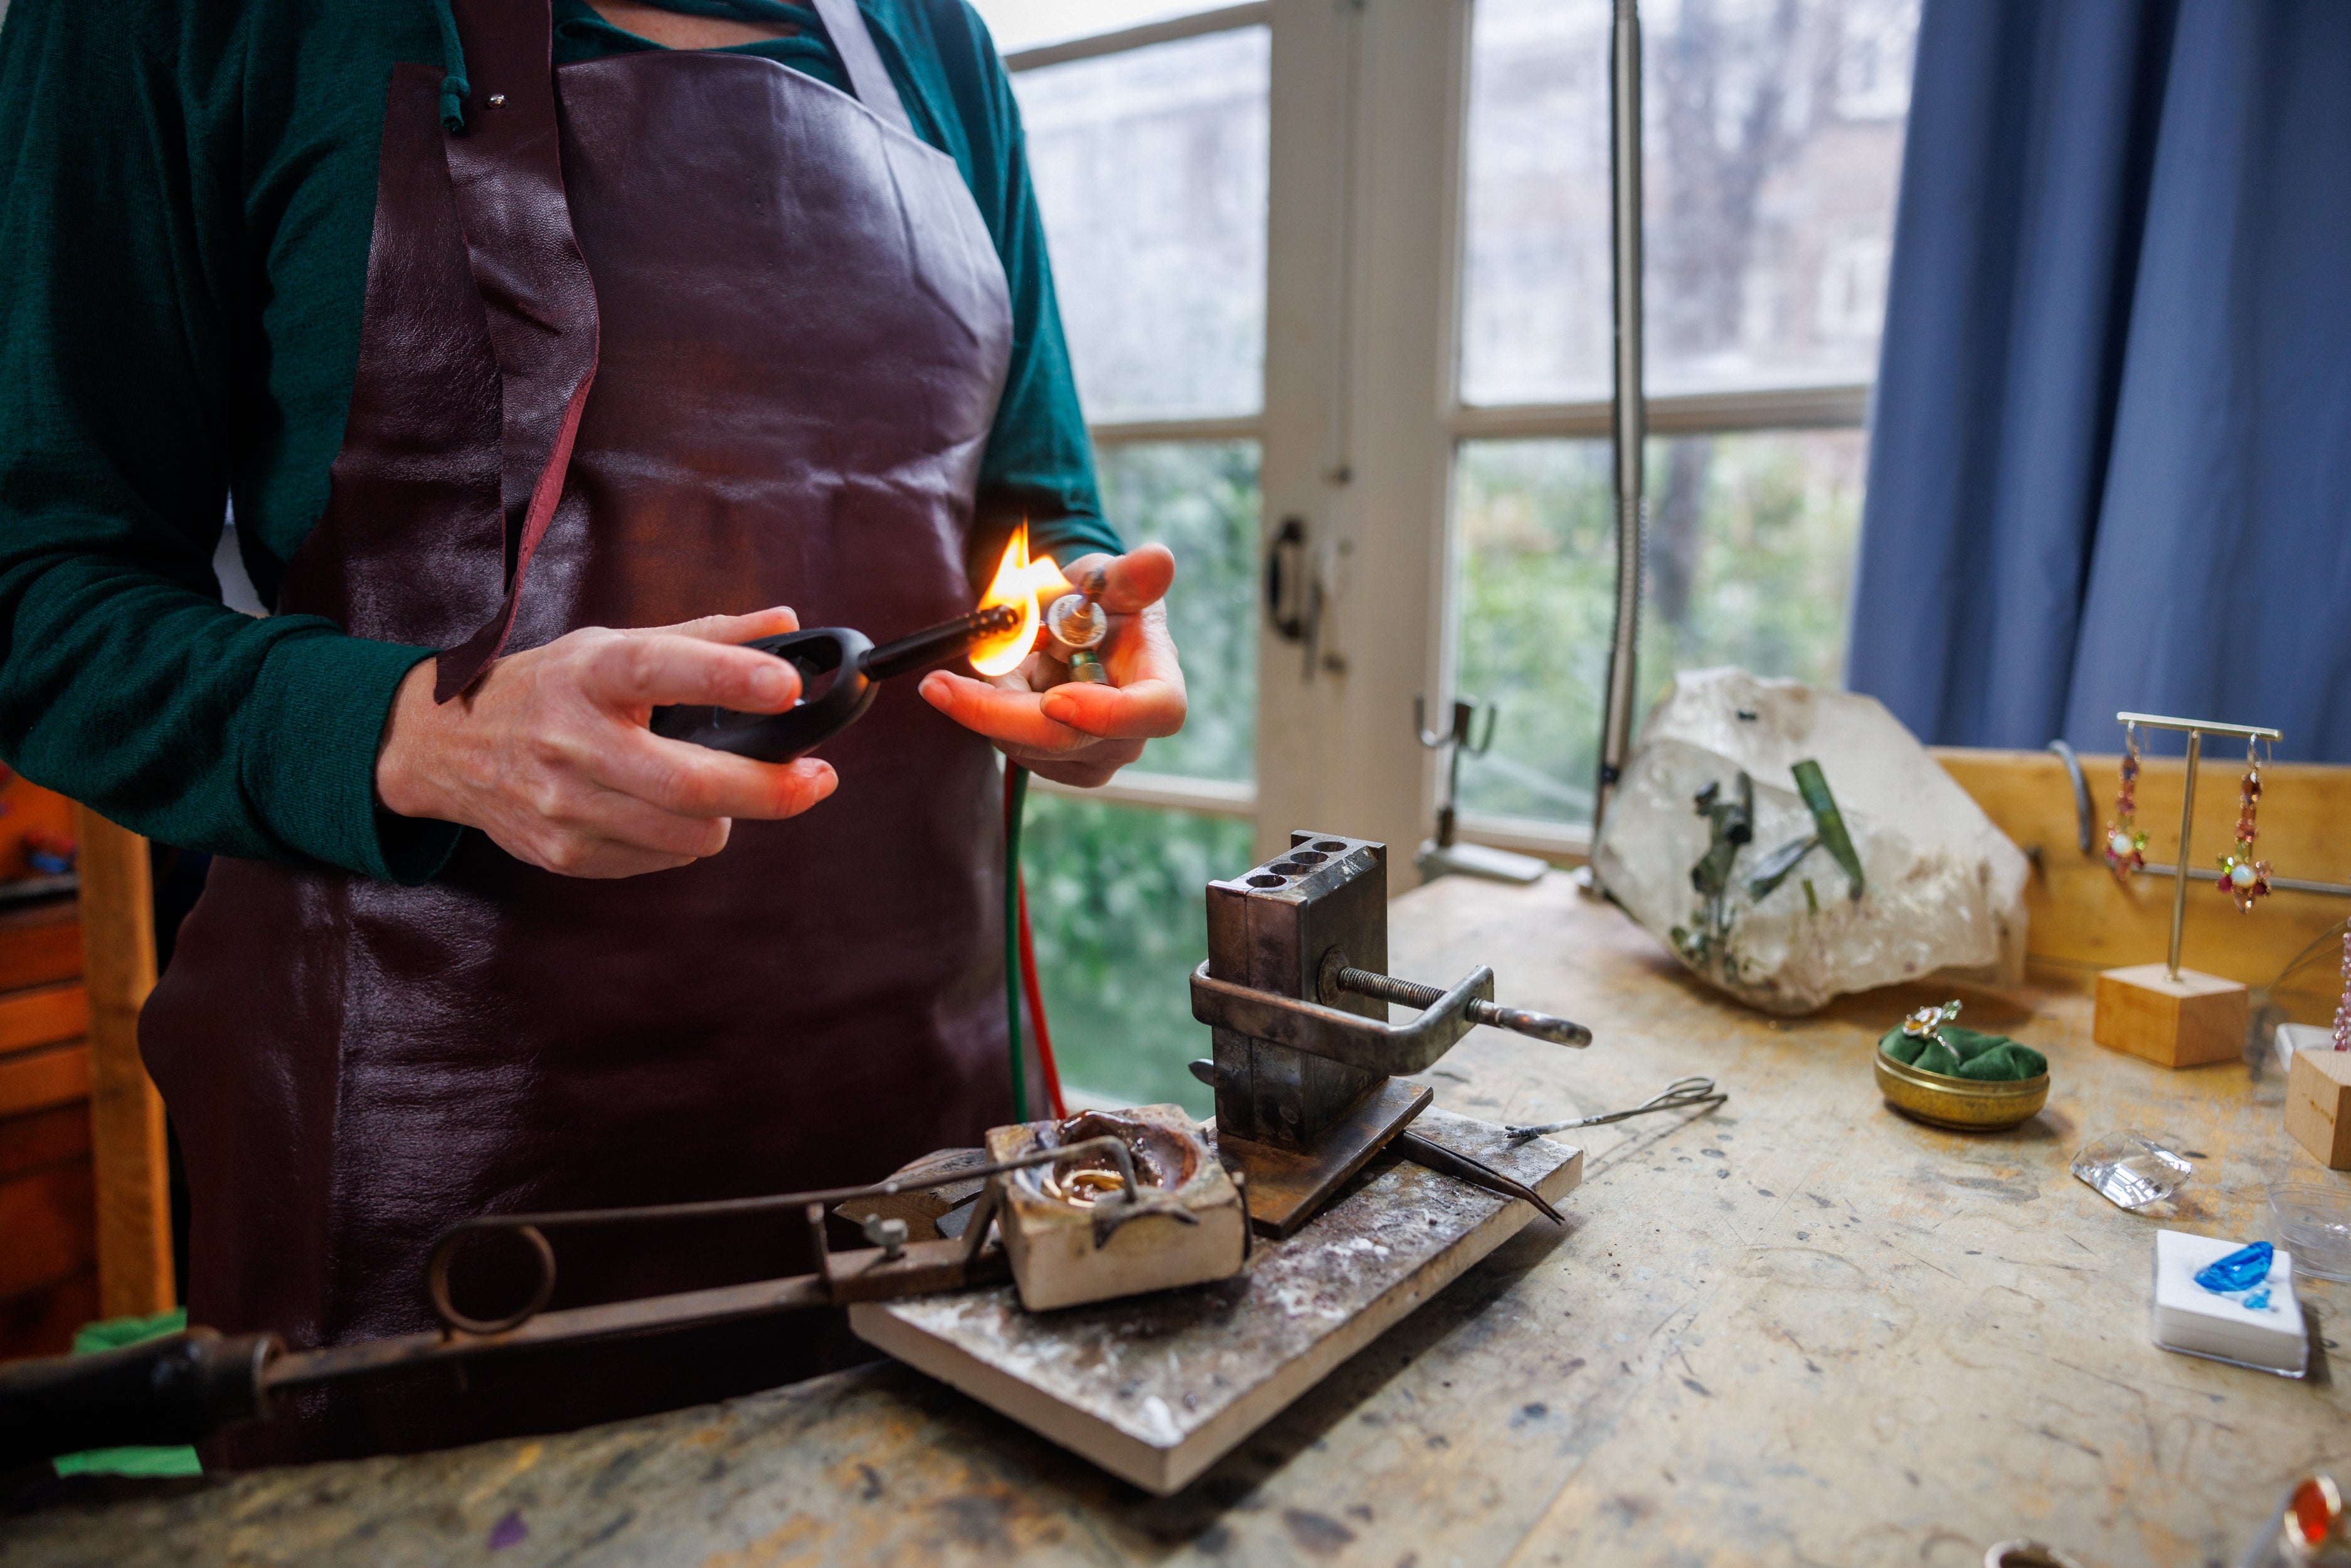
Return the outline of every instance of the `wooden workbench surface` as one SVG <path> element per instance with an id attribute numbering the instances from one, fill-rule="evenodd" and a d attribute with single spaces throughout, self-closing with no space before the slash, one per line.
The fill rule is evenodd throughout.
<path id="1" fill-rule="evenodd" d="M 1923 995 L 1880 992 L 1799 1022 L 1767 1020 L 1691 985 L 1646 936 L 1557 876 L 1525 891 L 1452 879 L 1398 901 L 1392 941 L 1397 972 L 1441 981 L 1491 962 L 1504 999 L 1588 1019 L 1599 1043 L 1578 1054 L 1480 1030 L 1432 1074 L 1440 1105 L 1495 1121 L 1548 1118 L 1635 1103 L 1685 1073 L 1709 1074 L 1733 1093 L 1727 1108 L 1692 1121 L 1655 1117 L 1585 1132 L 1586 1174 L 1562 1228 L 1537 1222 L 1175 1499 L 1149 1500 L 913 1372 L 881 1366 L 721 1406 L 546 1440 L 256 1475 L 101 1510 L 57 1509 L 0 1524 L 0 1556 L 16 1564 L 638 1563 L 1298 1562 L 1391 1565 L 1702 1562 L 1974 1564 L 1995 1539 L 2037 1535 L 2096 1565 L 2231 1562 L 2296 1471 L 2351 1460 L 2351 1402 L 2325 1363 L 2348 1287 L 2304 1282 L 2324 1350 L 2304 1384 L 2162 1353 L 2148 1343 L 2149 1270 L 2158 1225 L 2251 1239 L 2263 1234 L 2262 1192 L 2278 1176 L 2338 1182 L 2283 1136 L 2280 1078 L 2236 1064 L 2174 1074 L 2093 1046 L 2085 996 L 2036 991 L 2010 1007 L 1971 997 L 1967 1023 L 2012 1030 L 2051 1056 L 2055 1090 L 2043 1115 L 2011 1134 L 1970 1137 L 1911 1125 L 1881 1105 L 1869 1069 L 1874 1038 Z M 2120 1212 L 2067 1175 L 2071 1153 L 2093 1135 L 2141 1127 L 2197 1158 L 2197 1180 L 2161 1218 Z"/>

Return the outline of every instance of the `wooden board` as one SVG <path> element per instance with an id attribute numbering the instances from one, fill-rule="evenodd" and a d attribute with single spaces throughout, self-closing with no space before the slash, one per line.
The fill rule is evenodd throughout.
<path id="1" fill-rule="evenodd" d="M 1876 1035 L 1932 993 L 1890 989 L 1799 1019 L 1767 1019 L 1702 989 L 1644 932 L 1553 878 L 1527 890 L 1447 878 L 1394 904 L 1390 967 L 1438 977 L 1491 963 L 1501 999 L 1579 1018 L 1598 1038 L 1582 1052 L 1478 1029 L 1427 1075 L 1442 1109 L 1499 1123 L 1631 1106 L 1685 1073 L 1711 1075 L 1732 1097 L 1719 1111 L 1580 1130 L 1586 1162 L 1562 1228 L 1537 1221 L 1365 1348 L 1174 1498 L 1150 1497 L 920 1373 L 885 1364 L 732 1402 L 563 1436 L 214 1480 L 185 1495 L 0 1521 L 0 1558 L 15 1568 L 167 1568 L 228 1560 L 254 1568 L 489 1561 L 501 1568 L 767 1567 L 773 1564 L 1357 1565 L 1881 1563 L 1975 1568 L 1993 1542 L 2032 1535 L 2102 1568 L 2237 1562 L 2291 1476 L 2319 1462 L 2351 1470 L 2351 1382 L 2343 1366 L 2351 1285 L 2299 1282 L 2321 1337 L 2302 1384 L 2160 1352 L 2146 1322 L 2154 1229 L 2261 1238 L 2267 1186 L 2282 1178 L 2347 1186 L 2283 1135 L 2284 1082 L 2272 1061 L 2174 1073 L 2093 1045 L 2086 988 L 1969 994 L 1968 1022 L 2017 1033 L 2052 1059 L 2049 1108 L 2014 1132 L 1974 1136 L 1921 1127 L 1884 1107 L 1870 1070 Z M 2067 1174 L 2072 1153 L 2094 1136 L 2135 1126 L 2191 1155 L 2197 1177 L 2177 1200 L 2146 1215 L 2121 1212 Z"/>
<path id="2" fill-rule="evenodd" d="M 79 1040 L 0 1054 L 0 1118 L 19 1116 L 89 1099 L 91 1081 L 90 1052 L 86 1041 Z"/>
<path id="3" fill-rule="evenodd" d="M 12 1042 L 0 1048 L 0 1358 L 62 1353 L 78 1325 L 98 1315 L 94 1212 L 88 1100 L 90 1081 L 87 1001 L 78 983 L 82 964 L 78 911 L 71 895 L 0 905 L 0 1039 Z M 0 785 L 0 875 L 26 873 L 22 839 L 28 827 L 69 836 L 70 807 L 61 799 L 12 776 Z"/>
<path id="4" fill-rule="evenodd" d="M 62 896 L 11 908 L 0 907 L 0 992 L 79 978 L 83 966 L 77 901 Z"/>
<path id="5" fill-rule="evenodd" d="M 84 1037 L 89 1033 L 89 1008 L 84 987 L 78 980 L 26 988 L 0 995 L 0 1054 Z"/>
<path id="6" fill-rule="evenodd" d="M 77 804 L 74 820 L 80 846 L 81 915 L 91 1047 L 91 1100 L 101 1308 L 106 1316 L 142 1315 L 168 1309 L 176 1303 L 164 1115 L 161 1097 L 145 1071 L 138 1051 L 138 1015 L 157 977 L 148 841 Z"/>
<path id="7" fill-rule="evenodd" d="M 2083 977 L 2100 970 L 2166 958 L 2174 883 L 2170 878 L 2142 875 L 2118 885 L 2098 849 L 2113 808 L 2120 756 L 2082 756 L 2093 807 L 2093 851 L 2079 851 L 2074 795 L 2063 762 L 2052 753 L 1937 748 L 1935 758 L 2035 863 L 2027 888 L 2030 962 Z M 2212 883 L 2190 883 L 2183 934 L 2182 965 L 2258 988 L 2270 988 L 2286 964 L 2351 913 L 2351 899 L 2279 891 L 2245 915 Z M 2273 875 L 2351 885 L 2351 843 L 2342 828 L 2351 818 L 2351 768 L 2279 763 L 2264 768 L 2256 854 L 2272 862 Z M 2190 865 L 2208 870 L 2233 841 L 2243 758 L 2222 742 L 2209 746 L 2199 770 Z M 2137 822 L 2149 835 L 2147 860 L 2176 864 L 2184 764 L 2173 758 L 2144 759 L 2137 791 Z M 2322 954 L 2273 998 L 2295 1022 L 2323 1022 L 2330 1019 L 2341 988 L 2337 954 Z"/>
<path id="8" fill-rule="evenodd" d="M 1180 1490 L 1332 1371 L 1535 1218 L 1532 1207 L 1402 1160 L 1379 1166 L 1286 1240 L 1261 1242 L 1242 1276 L 1211 1285 L 1037 1315 L 1022 1311 L 1011 1288 L 851 1307 L 850 1326 L 864 1341 L 968 1394 L 1116 1475 L 1160 1496 Z M 1492 1125 L 1433 1109 L 1416 1121 L 1415 1130 L 1529 1185 L 1557 1203 L 1581 1175 L 1582 1151 L 1541 1139 L 1515 1147 Z"/>

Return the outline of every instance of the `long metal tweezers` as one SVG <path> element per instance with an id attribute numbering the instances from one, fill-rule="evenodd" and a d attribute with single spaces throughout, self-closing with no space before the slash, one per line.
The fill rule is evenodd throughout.
<path id="1" fill-rule="evenodd" d="M 1710 1078 L 1694 1076 L 1678 1080 L 1656 1097 L 1630 1109 L 1533 1125 L 1510 1125 L 1504 1130 L 1513 1143 L 1522 1144 L 1537 1136 L 1561 1131 L 1614 1123 L 1645 1113 L 1692 1107 L 1712 1107 L 1728 1102 L 1727 1092 L 1718 1091 Z"/>

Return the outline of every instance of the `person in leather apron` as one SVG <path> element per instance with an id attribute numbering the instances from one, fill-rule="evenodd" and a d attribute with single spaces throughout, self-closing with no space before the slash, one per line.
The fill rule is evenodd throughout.
<path id="1" fill-rule="evenodd" d="M 382 732 L 374 784 L 389 831 L 439 822 L 472 829 L 420 886 L 298 861 L 220 856 L 141 1024 L 143 1052 L 179 1134 L 192 1200 L 190 1321 L 312 1345 L 429 1327 L 419 1270 L 436 1232 L 474 1213 L 683 1202 L 868 1180 L 1008 1120 L 999 751 L 1071 782 L 1096 784 L 1183 718 L 1183 685 L 1157 605 L 1173 565 L 1156 547 L 1110 561 L 1113 686 L 1045 685 L 1044 662 L 994 685 L 944 672 L 885 686 L 870 714 L 809 759 L 775 767 L 652 737 L 650 708 L 683 701 L 779 712 L 798 695 L 790 668 L 735 643 L 805 622 L 893 636 L 968 610 L 1005 535 L 977 528 L 975 491 L 1014 337 L 1004 267 L 955 160 L 917 135 L 855 0 L 813 0 L 852 92 L 756 56 L 698 47 L 777 30 L 759 5 L 600 7 L 664 47 L 556 65 L 549 0 L 455 0 L 450 58 L 393 65 L 387 90 L 356 378 L 325 511 L 284 570 L 276 612 L 322 617 L 352 637 L 438 651 L 402 678 Z M 582 1424 L 775 1385 L 854 1355 L 839 1322 L 813 1314 L 509 1359 L 494 1365 L 312 1391 L 207 1451 L 231 1465 L 405 1449 Z M 789 1273 L 808 1263 L 794 1226 L 716 1223 L 672 1231 L 563 1238 L 556 1306 Z M 486 1246 L 459 1262 L 459 1302 L 493 1313 L 520 1293 L 516 1260 Z"/>

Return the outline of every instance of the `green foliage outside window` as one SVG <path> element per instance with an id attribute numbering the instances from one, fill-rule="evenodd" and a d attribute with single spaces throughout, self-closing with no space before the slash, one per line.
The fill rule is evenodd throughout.
<path id="1" fill-rule="evenodd" d="M 1463 763 L 1463 805 L 1469 810 L 1573 822 L 1589 821 L 1615 582 L 1609 447 L 1602 442 L 1551 440 L 1464 444 L 1457 469 L 1461 694 L 1501 705 L 1491 755 Z M 1834 687 L 1841 683 L 1850 574 L 1861 507 L 1864 443 L 1858 431 L 1693 436 L 1651 443 L 1646 485 L 1652 504 L 1637 673 L 1644 714 L 1679 670 L 1727 664 Z"/>
<path id="2" fill-rule="evenodd" d="M 1248 821 L 1122 806 L 1032 790 L 1025 821 L 1022 850 L 1040 974 L 1063 1082 L 1135 1103 L 1177 1103 L 1200 1116 L 1210 1111 L 1210 1092 L 1190 1076 L 1186 1063 L 1209 1053 L 1209 1031 L 1190 1016 L 1189 975 L 1207 956 L 1204 889 L 1207 881 L 1250 866 L 1253 831 Z"/>
<path id="3" fill-rule="evenodd" d="M 1253 863 L 1249 823 L 1031 791 L 1024 831 L 1023 857 L 1046 1012 L 1065 1083 L 1135 1103 L 1179 1103 L 1199 1116 L 1210 1110 L 1210 1092 L 1189 1075 L 1186 1062 L 1208 1053 L 1208 1031 L 1191 1018 L 1187 977 L 1206 957 L 1205 883 Z M 1245 782 L 1253 775 L 1259 451 L 1255 442 L 1123 444 L 1102 451 L 1101 475 L 1107 510 L 1131 545 L 1155 540 L 1171 548 L 1178 567 L 1167 612 L 1188 685 L 1189 716 L 1180 735 L 1149 743 L 1140 770 Z"/>
<path id="4" fill-rule="evenodd" d="M 1166 603 L 1170 631 L 1179 652 L 1191 701 L 1186 727 L 1177 736 L 1152 741 L 1138 767 L 1148 771 L 1244 782 L 1253 774 L 1257 627 L 1255 591 L 1256 543 L 1259 526 L 1259 448 L 1253 442 L 1121 444 L 1101 455 L 1100 474 L 1106 511 L 1130 545 L 1165 543 L 1176 558 L 1176 577 Z"/>

